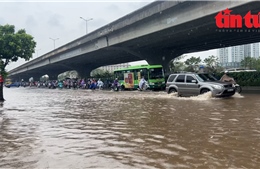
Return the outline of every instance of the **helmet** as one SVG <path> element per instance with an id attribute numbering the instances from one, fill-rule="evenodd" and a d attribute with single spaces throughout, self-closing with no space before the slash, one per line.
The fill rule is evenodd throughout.
<path id="1" fill-rule="evenodd" d="M 227 74 L 230 72 L 227 70 L 225 70 L 224 73 Z"/>

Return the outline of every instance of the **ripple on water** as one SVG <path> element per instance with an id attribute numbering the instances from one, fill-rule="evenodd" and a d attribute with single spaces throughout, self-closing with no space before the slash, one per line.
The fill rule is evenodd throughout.
<path id="1" fill-rule="evenodd" d="M 22 89 L 6 90 L 6 102 L 0 110 L 0 168 L 150 168 L 237 168 L 258 169 L 260 163 L 259 130 L 260 123 L 259 114 L 259 96 L 247 96 L 248 99 L 236 99 L 244 97 L 236 97 L 229 99 L 220 99 L 212 98 L 209 93 L 194 97 L 179 97 L 161 92 L 132 92 L 128 91 L 122 92 L 75 90 L 57 90 L 20 88 Z"/>
<path id="2" fill-rule="evenodd" d="M 219 121 L 223 119 L 218 118 L 209 118 L 209 119 L 215 121 Z"/>

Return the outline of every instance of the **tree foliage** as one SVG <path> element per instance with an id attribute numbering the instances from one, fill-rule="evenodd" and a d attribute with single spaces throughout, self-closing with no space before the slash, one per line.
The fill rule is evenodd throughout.
<path id="1" fill-rule="evenodd" d="M 202 65 L 200 57 L 192 57 L 185 60 L 183 59 L 187 56 L 185 55 L 183 55 L 179 57 L 172 60 L 170 64 L 171 66 L 171 72 L 178 72 L 183 71 L 194 72 L 198 71 L 200 66 Z M 220 66 L 219 65 L 218 59 L 217 57 L 212 55 L 213 56 L 209 56 L 203 60 L 204 64 L 203 63 L 204 69 L 204 71 L 209 72 L 215 73 L 216 72 L 220 72 L 224 70 L 224 68 Z"/>
<path id="2" fill-rule="evenodd" d="M 200 63 L 201 61 L 200 57 L 194 57 L 192 56 L 191 58 L 187 59 L 184 63 L 187 65 L 196 65 Z"/>
<path id="3" fill-rule="evenodd" d="M 114 75 L 113 72 L 105 71 L 101 69 L 96 69 L 91 72 L 91 77 L 96 78 L 105 78 L 110 79 L 108 78 L 113 78 Z"/>
<path id="4" fill-rule="evenodd" d="M 259 66 L 260 60 L 252 57 L 246 57 L 242 60 L 241 61 L 241 67 L 243 67 L 247 69 L 256 69 L 260 70 L 257 68 L 260 68 L 260 64 Z"/>
<path id="5" fill-rule="evenodd" d="M 74 71 L 67 71 L 62 73 L 58 75 L 58 80 L 63 80 L 67 78 L 78 78 L 79 76 L 77 72 L 78 71 L 72 70 Z"/>
<path id="6" fill-rule="evenodd" d="M 218 63 L 218 58 L 216 56 L 212 55 L 204 59 L 204 63 L 208 66 L 211 67 L 215 67 Z"/>
<path id="7" fill-rule="evenodd" d="M 25 30 L 23 29 L 19 30 L 15 33 L 15 27 L 14 25 L 10 25 L 6 24 L 8 25 L 0 25 L 0 73 L 4 78 L 7 74 L 5 69 L 8 64 L 12 62 L 16 62 L 19 58 L 25 59 L 27 62 L 31 57 L 32 59 L 32 55 L 35 51 L 35 49 L 36 43 L 31 35 L 27 34 Z M 3 85 L 1 85 L 0 100 L 4 102 L 2 90 L 3 89 Z"/>
<path id="8" fill-rule="evenodd" d="M 214 73 L 223 71 L 224 69 L 223 67 L 219 66 L 219 62 L 217 57 L 213 55 L 209 56 L 202 61 L 205 63 L 206 67 L 206 71 L 209 72 Z"/>
<path id="9" fill-rule="evenodd" d="M 183 71 L 185 68 L 185 64 L 180 60 L 183 60 L 186 56 L 187 55 L 182 55 L 180 56 L 175 58 L 171 60 L 170 65 L 170 71 L 173 72 Z"/>
<path id="10" fill-rule="evenodd" d="M 196 57 L 192 56 L 192 57 L 188 59 L 184 62 L 187 66 L 185 69 L 185 71 L 192 72 L 194 72 L 197 68 L 198 70 L 198 64 L 202 63 L 201 62 L 201 61 L 200 57 Z"/>
<path id="11" fill-rule="evenodd" d="M 97 68 L 97 69 L 92 70 L 90 74 L 91 74 L 91 76 L 97 77 L 95 76 L 103 74 L 106 72 L 102 69 Z"/>
<path id="12" fill-rule="evenodd" d="M 0 53 L 1 65 L 0 63 L 1 73 L 5 71 L 5 67 L 11 62 L 15 62 L 20 58 L 25 59 L 27 62 L 31 57 L 32 59 L 32 55 L 35 51 L 36 42 L 34 41 L 32 36 L 28 34 L 27 35 L 25 29 L 18 30 L 16 34 L 15 31 L 15 27 L 12 25 L 7 25 L 9 24 L 2 26 L 0 24 Z"/>

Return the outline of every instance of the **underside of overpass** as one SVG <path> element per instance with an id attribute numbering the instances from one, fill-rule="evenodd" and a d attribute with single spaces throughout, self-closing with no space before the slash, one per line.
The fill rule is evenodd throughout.
<path id="1" fill-rule="evenodd" d="M 27 77 L 35 76 L 39 76 L 46 74 L 56 77 L 61 73 L 71 70 L 76 70 L 83 77 L 88 76 L 92 70 L 100 66 L 122 63 L 141 60 L 145 60 L 150 64 L 162 64 L 167 70 L 167 66 L 170 61 L 184 53 L 197 52 L 206 50 L 226 47 L 251 43 L 258 42 L 260 41 L 260 32 L 256 29 L 252 29 L 249 33 L 247 28 L 237 29 L 226 29 L 226 30 L 217 28 L 215 22 L 215 17 L 217 13 L 203 17 L 169 28 L 142 36 L 131 40 L 106 47 L 84 54 L 71 58 L 39 67 L 36 69 L 29 70 L 22 74 Z M 258 9 L 259 2 L 250 2 L 248 4 L 231 9 L 238 12 L 243 17 L 250 9 L 252 13 L 258 13 L 259 7 Z M 163 11 L 163 14 L 158 14 L 152 17 L 159 20 L 165 15 L 169 15 L 173 9 Z M 152 19 L 148 18 L 134 24 L 137 28 L 139 24 L 144 24 Z M 178 8 L 185 8 L 189 2 L 185 2 L 178 6 Z M 136 29 L 129 24 L 129 28 L 126 27 L 125 29 Z M 112 33 L 106 37 L 109 45 L 109 36 L 113 35 Z M 19 74 L 11 76 L 18 79 Z M 84 48 L 84 44 L 82 44 L 79 48 Z"/>

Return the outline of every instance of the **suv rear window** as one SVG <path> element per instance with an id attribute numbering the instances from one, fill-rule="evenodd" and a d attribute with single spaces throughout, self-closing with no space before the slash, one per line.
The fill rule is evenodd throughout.
<path id="1" fill-rule="evenodd" d="M 179 75 L 176 80 L 176 82 L 184 82 L 185 76 L 186 75 Z"/>

